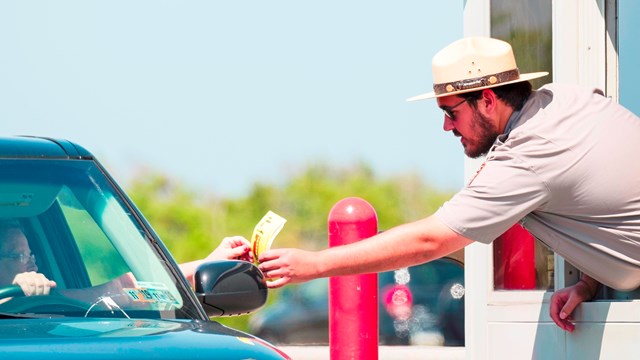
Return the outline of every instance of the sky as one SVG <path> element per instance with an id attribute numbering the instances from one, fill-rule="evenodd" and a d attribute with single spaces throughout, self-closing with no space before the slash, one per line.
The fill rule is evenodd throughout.
<path id="1" fill-rule="evenodd" d="M 640 2 L 633 0 L 620 0 L 618 5 L 619 33 L 619 89 L 620 103 L 636 114 L 640 116 L 640 102 L 637 101 L 637 85 L 640 81 L 640 72 L 637 65 L 640 54 L 640 42 L 637 41 L 640 37 L 640 28 L 637 23 L 640 12 Z"/>
<path id="2" fill-rule="evenodd" d="M 91 151 L 124 186 L 144 171 L 156 171 L 195 189 L 227 196 L 240 196 L 248 192 L 254 182 L 280 184 L 317 161 L 345 168 L 361 161 L 371 166 L 379 177 L 418 172 L 425 181 L 440 189 L 455 190 L 462 186 L 464 154 L 458 140 L 442 130 L 443 117 L 434 100 L 406 102 L 406 98 L 432 90 L 431 58 L 438 50 L 462 36 L 462 1 L 411 0 L 399 1 L 366 0 L 282 1 L 75 1 L 0 1 L 0 117 L 4 135 L 34 135 L 61 138 L 76 142 Z"/>

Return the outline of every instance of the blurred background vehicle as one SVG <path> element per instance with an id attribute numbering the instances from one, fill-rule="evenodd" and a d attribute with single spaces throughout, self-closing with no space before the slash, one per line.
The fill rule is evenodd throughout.
<path id="1" fill-rule="evenodd" d="M 378 274 L 379 341 L 381 345 L 429 345 L 464 346 L 464 267 L 462 261 L 451 258 L 443 258 L 428 263 Z M 259 337 L 278 345 L 329 344 L 328 326 L 328 279 L 325 278 L 283 288 L 277 301 L 267 306 L 253 316 L 250 321 L 250 332 Z"/>

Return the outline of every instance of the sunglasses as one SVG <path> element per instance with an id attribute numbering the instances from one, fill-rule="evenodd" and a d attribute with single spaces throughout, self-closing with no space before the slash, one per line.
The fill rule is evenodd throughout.
<path id="1" fill-rule="evenodd" d="M 455 116 L 452 111 L 470 99 L 464 98 L 466 99 L 464 99 L 458 103 L 450 107 L 448 106 L 442 106 L 441 109 L 446 117 L 448 117 L 450 120 L 455 121 Z"/>

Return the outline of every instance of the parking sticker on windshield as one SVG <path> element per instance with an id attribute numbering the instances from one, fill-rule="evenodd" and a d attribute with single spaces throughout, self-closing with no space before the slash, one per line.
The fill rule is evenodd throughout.
<path id="1" fill-rule="evenodd" d="M 136 288 L 123 288 L 124 292 L 130 297 L 132 301 L 136 302 L 151 303 L 161 303 L 179 305 L 179 302 L 168 289 L 161 289 L 146 287 L 138 287 Z"/>

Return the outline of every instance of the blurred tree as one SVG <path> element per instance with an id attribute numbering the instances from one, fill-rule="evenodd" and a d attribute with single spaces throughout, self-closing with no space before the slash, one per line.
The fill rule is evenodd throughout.
<path id="1" fill-rule="evenodd" d="M 128 187 L 128 193 L 179 263 L 204 257 L 214 249 L 225 236 L 241 235 L 249 239 L 255 225 L 269 209 L 288 219 L 287 223 L 276 241 L 275 247 L 299 247 L 307 249 L 320 249 L 327 246 L 327 217 L 334 204 L 346 197 L 356 196 L 367 200 L 376 210 L 380 230 L 430 215 L 453 194 L 430 188 L 415 174 L 400 175 L 386 179 L 378 179 L 370 167 L 362 163 L 346 168 L 336 168 L 323 163 L 317 163 L 309 166 L 281 187 L 258 183 L 254 185 L 247 196 L 235 199 L 218 197 L 213 194 L 204 194 L 189 189 L 164 175 L 156 173 L 140 174 Z M 248 316 L 215 319 L 220 322 L 247 331 Z M 272 291 L 268 301 L 276 301 L 279 290 Z"/>

